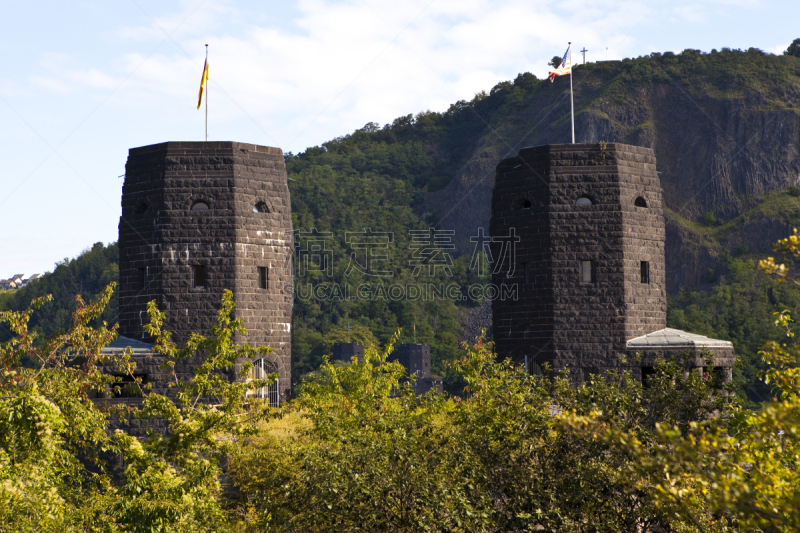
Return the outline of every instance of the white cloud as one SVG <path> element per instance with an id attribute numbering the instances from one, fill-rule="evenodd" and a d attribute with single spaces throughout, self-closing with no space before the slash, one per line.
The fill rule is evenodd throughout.
<path id="1" fill-rule="evenodd" d="M 765 48 L 764 51 L 770 53 L 777 55 L 782 55 L 788 48 L 791 43 L 787 42 L 783 44 Z"/>
<path id="2" fill-rule="evenodd" d="M 690 4 L 688 5 L 678 6 L 674 8 L 674 12 L 683 20 L 690 23 L 696 23 L 705 22 L 707 15 L 703 6 L 696 4 Z"/>
<path id="3" fill-rule="evenodd" d="M 101 89 L 108 90 L 117 87 L 123 79 L 106 73 L 97 68 L 81 69 L 70 68 L 70 64 L 75 63 L 68 54 L 60 53 L 48 53 L 43 55 L 40 62 L 41 74 L 31 75 L 31 81 L 54 92 L 61 93 L 77 92 L 87 88 Z"/>
<path id="4" fill-rule="evenodd" d="M 116 209 L 127 147 L 169 140 L 201 140 L 205 114 L 195 108 L 206 42 L 210 44 L 211 83 L 209 89 L 211 139 L 225 139 L 274 145 L 297 152 L 373 122 L 386 123 L 399 116 L 426 110 L 443 111 L 447 106 L 527 70 L 546 78 L 550 57 L 563 54 L 569 40 L 574 46 L 573 59 L 580 61 L 579 49 L 587 47 L 589 62 L 688 48 L 759 47 L 780 54 L 788 44 L 772 47 L 772 43 L 797 37 L 791 23 L 800 15 L 797 1 L 784 0 L 777 21 L 762 0 L 467 0 L 182 0 L 140 0 L 126 4 L 51 5 L 48 18 L 39 16 L 39 8 L 20 1 L 9 8 L 18 30 L 13 37 L 17 52 L 9 56 L 0 91 L 8 104 L 1 155 L 5 181 L 25 184 L 0 208 L 0 225 L 10 226 L 23 219 L 29 224 L 24 242 L 0 244 L 1 267 L 51 257 L 46 263 L 77 252 L 94 240 L 114 240 Z M 60 212 L 47 201 L 87 215 L 83 224 L 62 216 L 54 229 L 51 218 L 29 214 Z M 81 174 L 84 184 L 50 152 L 50 148 L 30 132 L 33 127 Z"/>
<path id="5" fill-rule="evenodd" d="M 119 67 L 105 72 L 94 68 L 68 70 L 63 62 L 43 61 L 46 72 L 33 77 L 36 84 L 58 93 L 75 87 L 110 90 L 135 69 L 112 105 L 152 107 L 163 101 L 192 100 L 197 91 L 205 42 L 210 43 L 210 95 L 215 121 L 241 120 L 242 110 L 256 121 L 274 143 L 295 151 L 361 126 L 368 121 L 388 122 L 397 116 L 426 109 L 443 110 L 454 101 L 468 98 L 519 72 L 530 70 L 540 77 L 546 76 L 549 57 L 562 54 L 568 40 L 590 49 L 590 58 L 618 58 L 633 50 L 634 37 L 625 35 L 645 18 L 650 10 L 636 2 L 571 0 L 554 8 L 551 2 L 468 0 L 420 0 L 407 2 L 303 0 L 296 5 L 298 17 L 288 26 L 247 23 L 247 14 L 220 3 L 209 0 L 181 24 L 195 4 L 186 1 L 180 12 L 161 16 L 140 26 L 124 26 L 113 33 L 120 38 L 158 44 L 170 30 L 177 45 L 168 39 L 147 61 L 144 54 L 129 54 L 119 59 Z"/>

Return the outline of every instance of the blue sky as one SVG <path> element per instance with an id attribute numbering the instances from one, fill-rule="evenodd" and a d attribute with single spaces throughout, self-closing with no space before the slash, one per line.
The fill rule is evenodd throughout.
<path id="1" fill-rule="evenodd" d="M 76 2 L 2 2 L 0 22 L 0 126 L 0 279 L 16 274 L 52 271 L 56 261 L 73 257 L 95 242 L 116 241 L 122 178 L 128 148 L 165 141 L 203 140 L 204 115 L 195 108 L 206 43 L 210 44 L 210 140 L 232 140 L 280 147 L 295 153 L 373 122 L 384 124 L 399 116 L 426 110 L 443 111 L 452 103 L 527 71 L 544 78 L 550 57 L 563 54 L 567 41 L 588 49 L 587 61 L 633 57 L 653 52 L 753 47 L 778 54 L 800 35 L 800 2 L 784 0 L 512 1 L 458 0 L 249 2 L 216 0 Z"/>

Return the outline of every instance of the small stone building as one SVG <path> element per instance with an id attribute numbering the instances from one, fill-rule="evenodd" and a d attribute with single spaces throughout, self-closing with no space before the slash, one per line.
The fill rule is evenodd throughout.
<path id="1" fill-rule="evenodd" d="M 359 363 L 363 363 L 364 351 L 362 343 L 334 343 L 333 348 L 332 361 L 339 361 L 347 363 L 351 362 L 353 357 L 356 357 Z"/>
<path id="2" fill-rule="evenodd" d="M 441 393 L 443 390 L 443 377 L 431 374 L 431 356 L 430 345 L 427 343 L 405 343 L 400 345 L 397 351 L 397 359 L 406 369 L 409 375 L 415 375 L 414 391 L 418 395 L 422 395 L 433 389 L 438 389 Z"/>
<path id="3" fill-rule="evenodd" d="M 490 227 L 494 265 L 493 281 L 501 296 L 493 300 L 493 330 L 498 356 L 525 364 L 530 372 L 539 373 L 545 361 L 555 369 L 570 368 L 577 383 L 587 375 L 611 369 L 629 368 L 639 377 L 650 372 L 657 359 L 692 351 L 694 366 L 701 370 L 707 364 L 700 355 L 703 351 L 713 354 L 713 369 L 729 378 L 735 358 L 732 343 L 666 328 L 665 235 L 661 189 L 653 150 L 618 143 L 548 145 L 522 149 L 516 157 L 501 161 L 497 166 Z M 642 357 L 639 363 L 629 363 L 638 352 Z"/>
<path id="4" fill-rule="evenodd" d="M 147 321 L 146 304 L 153 299 L 166 315 L 164 326 L 178 345 L 184 343 L 192 332 L 208 335 L 216 320 L 224 289 L 232 290 L 236 305 L 234 316 L 243 319 L 248 335 L 234 340 L 255 345 L 270 345 L 275 351 L 267 358 L 256 363 L 255 373 L 279 373 L 280 379 L 274 390 L 264 392 L 277 400 L 288 397 L 291 386 L 291 346 L 293 259 L 294 250 L 290 198 L 283 155 L 281 149 L 234 142 L 168 142 L 130 149 L 122 195 L 122 213 L 119 224 L 120 282 L 120 335 L 137 341 L 140 368 L 156 368 L 157 356 L 147 355 L 147 345 L 151 342 L 143 328 Z M 148 375 L 150 382 L 158 379 Z"/>

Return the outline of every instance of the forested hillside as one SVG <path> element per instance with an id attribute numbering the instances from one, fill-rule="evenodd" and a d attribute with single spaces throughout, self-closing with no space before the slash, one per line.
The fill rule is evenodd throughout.
<path id="1" fill-rule="evenodd" d="M 0 291 L 0 311 L 13 310 L 22 310 L 28 307 L 32 300 L 52 293 L 54 300 L 40 308 L 32 317 L 30 323 L 30 331 L 36 332 L 42 338 L 62 330 L 68 329 L 71 325 L 72 313 L 77 307 L 76 295 L 80 295 L 86 301 L 96 298 L 111 281 L 117 282 L 119 277 L 118 258 L 118 248 L 116 244 L 106 246 L 101 243 L 97 243 L 72 260 L 66 258 L 56 264 L 53 273 L 48 273 L 38 280 L 21 289 L 10 291 Z M 118 297 L 115 293 L 100 318 L 112 324 L 117 321 L 119 305 Z M 5 325 L 0 324 L 0 342 L 8 341 L 11 333 Z"/>
<path id="2" fill-rule="evenodd" d="M 294 326 L 295 379 L 317 367 L 332 338 L 339 338 L 349 325 L 367 327 L 382 343 L 400 326 L 405 340 L 432 343 L 435 373 L 447 374 L 444 362 L 453 358 L 467 316 L 480 305 L 482 296 L 467 289 L 488 281 L 485 266 L 476 262 L 474 238 L 482 227 L 487 233 L 495 164 L 525 146 L 569 141 L 569 83 L 562 77 L 551 83 L 525 72 L 441 113 L 427 111 L 401 117 L 384 126 L 370 123 L 357 131 L 297 154 L 286 153 L 295 230 L 300 231 Z M 775 284 L 755 272 L 755 263 L 800 220 L 800 164 L 800 57 L 769 55 L 755 49 L 741 51 L 724 49 L 705 54 L 695 50 L 579 65 L 574 74 L 577 142 L 623 142 L 655 149 L 666 207 L 669 325 L 732 341 L 744 363 L 738 375 L 754 400 L 770 392 L 754 385 L 758 347 L 781 332 L 771 322 L 771 311 L 800 308 L 800 296 L 794 288 Z M 58 297 L 38 326 L 44 333 L 62 326 L 73 294 L 97 292 L 103 280 L 115 279 L 116 246 L 95 248 L 72 262 L 62 263 L 48 278 L 11 296 L 0 294 L 0 305 L 18 308 L 39 293 L 56 292 Z M 440 265 L 432 271 L 415 269 L 426 244 L 439 250 Z M 434 287 L 433 298 L 415 297 L 408 286 Z M 314 254 L 324 256 L 325 268 L 313 268 Z M 455 286 L 441 298 L 435 288 Z M 318 294 L 307 292 L 307 287 L 324 286 Z M 451 374 L 446 387 L 459 390 Z M 102 256 L 105 267 L 92 267 Z M 313 266 L 304 268 L 306 256 Z"/>
<path id="3" fill-rule="evenodd" d="M 766 388 L 756 390 L 757 350 L 766 339 L 781 336 L 771 321 L 771 312 L 800 303 L 796 290 L 779 286 L 755 273 L 755 261 L 771 251 L 771 243 L 788 234 L 800 218 L 800 201 L 792 188 L 800 179 L 800 57 L 771 55 L 755 50 L 726 50 L 704 53 L 694 50 L 582 65 L 574 73 L 577 142 L 621 142 L 651 147 L 656 151 L 667 210 L 667 262 L 670 325 L 733 341 L 744 363 L 738 374 L 754 399 L 770 394 Z M 569 93 L 566 79 L 551 83 L 526 73 L 475 96 L 470 102 L 456 102 L 444 113 L 424 112 L 399 118 L 383 127 L 373 124 L 297 155 L 286 154 L 296 229 L 324 228 L 333 233 L 345 269 L 349 253 L 343 232 L 369 227 L 376 231 L 394 231 L 397 241 L 393 264 L 407 270 L 408 230 L 429 227 L 454 231 L 452 254 L 469 266 L 476 245 L 469 239 L 488 227 L 495 166 L 500 159 L 514 155 L 521 147 L 569 141 Z M 297 306 L 296 348 L 322 337 L 321 321 L 355 318 L 374 328 L 376 319 L 384 321 L 381 340 L 388 334 L 387 317 L 397 317 L 396 325 L 411 326 L 408 313 L 367 314 L 365 304 L 329 302 Z M 433 317 L 418 304 L 413 315 L 418 324 Z M 461 301 L 453 306 L 456 312 L 465 309 Z M 421 337 L 429 341 L 434 328 Z"/>

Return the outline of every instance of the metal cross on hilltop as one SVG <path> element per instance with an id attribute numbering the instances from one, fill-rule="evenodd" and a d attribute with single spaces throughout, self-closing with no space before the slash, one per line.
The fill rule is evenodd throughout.
<path id="1" fill-rule="evenodd" d="M 586 53 L 588 50 L 584 48 L 580 51 L 583 55 L 583 64 L 585 64 Z"/>

